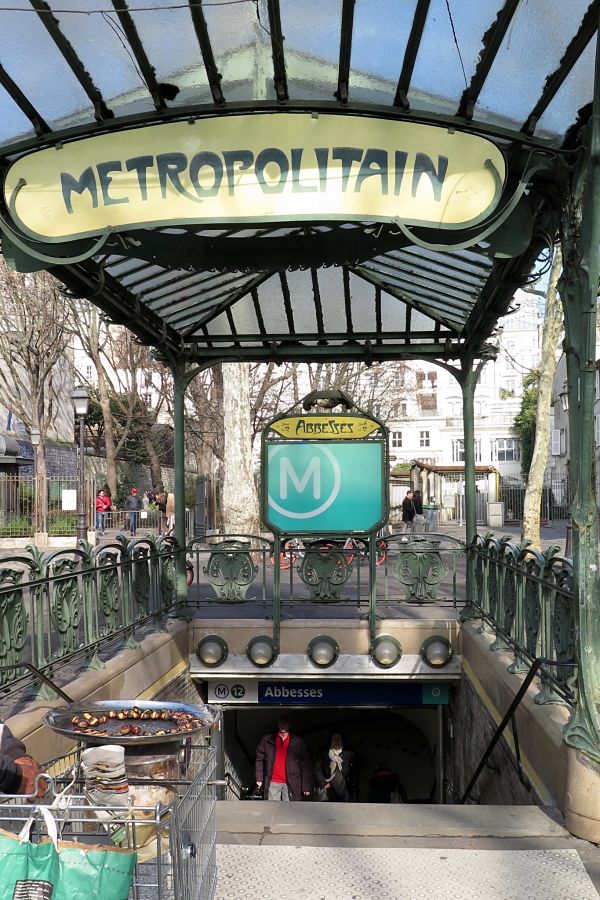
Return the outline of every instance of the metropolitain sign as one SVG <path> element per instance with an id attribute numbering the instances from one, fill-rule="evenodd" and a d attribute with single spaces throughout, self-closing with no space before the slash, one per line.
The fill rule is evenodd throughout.
<path id="1" fill-rule="evenodd" d="M 26 154 L 13 163 L 4 178 L 4 197 L 15 222 L 25 234 L 52 243 L 114 231 L 182 224 L 327 220 L 398 222 L 456 230 L 473 225 L 490 215 L 498 203 L 507 174 L 503 153 L 488 139 L 438 126 L 357 116 L 282 112 L 223 116 L 132 128 L 75 140 Z"/>

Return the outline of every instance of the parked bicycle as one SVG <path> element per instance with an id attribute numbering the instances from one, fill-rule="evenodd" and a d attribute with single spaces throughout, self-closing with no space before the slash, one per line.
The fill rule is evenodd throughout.
<path id="1" fill-rule="evenodd" d="M 280 569 L 285 570 L 289 569 L 300 558 L 304 557 L 304 548 L 302 543 L 297 537 L 282 541 L 282 548 L 280 551 Z M 271 565 L 275 566 L 275 557 L 274 553 L 270 557 L 270 561 Z"/>

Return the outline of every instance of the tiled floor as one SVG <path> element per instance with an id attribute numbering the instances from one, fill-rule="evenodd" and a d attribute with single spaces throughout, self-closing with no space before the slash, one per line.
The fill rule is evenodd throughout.
<path id="1" fill-rule="evenodd" d="M 490 850 L 403 848 L 220 845 L 217 850 L 218 882 L 215 900 L 426 900 L 543 900 L 598 900 L 598 895 L 575 850 Z"/>

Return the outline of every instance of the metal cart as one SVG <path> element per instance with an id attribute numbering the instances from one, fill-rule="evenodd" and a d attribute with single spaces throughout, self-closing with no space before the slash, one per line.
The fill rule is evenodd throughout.
<path id="1" fill-rule="evenodd" d="M 42 769 L 50 776 L 48 791 L 40 803 L 49 806 L 58 823 L 60 837 L 86 843 L 111 845 L 136 850 L 138 857 L 130 894 L 131 900 L 212 900 L 216 889 L 216 833 L 215 820 L 216 798 L 216 749 L 187 737 L 180 752 L 178 776 L 174 779 L 127 778 L 133 794 L 161 797 L 155 804 L 119 806 L 97 806 L 89 803 L 85 795 L 80 762 L 81 746 L 67 755 L 47 762 Z M 17 834 L 33 811 L 35 818 L 30 840 L 36 841 L 45 833 L 39 815 L 35 816 L 35 808 L 21 797 L 14 797 L 0 803 L 0 827 Z"/>

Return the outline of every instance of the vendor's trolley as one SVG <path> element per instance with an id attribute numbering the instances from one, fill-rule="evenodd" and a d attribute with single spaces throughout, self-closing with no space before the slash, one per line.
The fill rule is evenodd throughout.
<path id="1" fill-rule="evenodd" d="M 177 764 L 159 777 L 154 773 L 129 775 L 130 801 L 127 806 L 94 805 L 85 794 L 80 758 L 84 745 L 79 745 L 70 753 L 45 764 L 42 770 L 49 775 L 47 792 L 42 799 L 34 802 L 49 807 L 58 824 L 60 838 L 91 844 L 113 846 L 135 850 L 137 859 L 130 896 L 132 900 L 212 900 L 216 889 L 216 749 L 201 735 L 183 739 L 177 749 Z M 46 833 L 41 815 L 36 812 L 36 806 L 21 797 L 3 798 L 0 807 L 0 828 L 18 834 L 31 814 L 35 817 L 30 839 L 36 841 Z"/>

